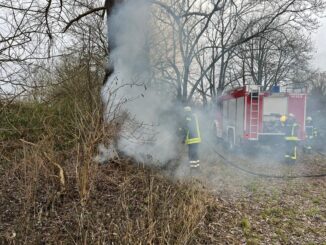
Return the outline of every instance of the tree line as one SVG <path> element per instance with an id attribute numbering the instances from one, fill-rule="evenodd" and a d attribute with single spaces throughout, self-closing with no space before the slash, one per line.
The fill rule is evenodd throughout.
<path id="1" fill-rule="evenodd" d="M 155 28 L 153 33 L 160 42 L 160 50 L 155 50 L 153 57 L 153 79 L 168 84 L 171 91 L 180 102 L 187 103 L 194 100 L 199 100 L 206 104 L 213 100 L 228 88 L 248 84 L 258 84 L 269 90 L 275 84 L 311 82 L 316 76 L 309 64 L 313 49 L 309 34 L 318 27 L 318 18 L 325 9 L 325 0 L 281 0 L 277 1 L 263 0 L 154 0 L 148 2 L 154 7 L 151 15 Z M 0 92 L 2 98 L 13 98 L 28 91 L 41 91 L 48 86 L 48 83 L 55 84 L 63 81 L 61 72 L 67 61 L 72 66 L 82 67 L 89 78 L 89 87 L 95 82 L 93 74 L 98 74 L 96 81 L 106 82 L 114 69 L 107 58 L 114 45 L 107 36 L 107 23 L 113 8 L 124 1 L 56 0 L 43 1 L 35 0 L 24 1 L 0 0 L 1 15 L 0 46 Z M 156 47 L 154 42 L 151 50 Z"/>

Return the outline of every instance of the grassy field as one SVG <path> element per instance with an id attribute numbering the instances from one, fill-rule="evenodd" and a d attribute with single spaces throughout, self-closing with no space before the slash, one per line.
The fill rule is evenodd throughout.
<path id="1" fill-rule="evenodd" d="M 143 164 L 121 155 L 102 165 L 94 161 L 99 143 L 114 142 L 120 124 L 103 125 L 100 110 L 88 114 L 83 110 L 63 110 L 59 105 L 29 104 L 24 103 L 10 106 L 1 111 L 0 125 L 0 244 L 106 244 L 110 243 L 123 244 L 314 244 L 326 244 L 326 178 L 272 179 L 251 176 L 233 168 L 217 157 L 213 152 L 204 154 L 201 171 L 190 177 L 187 166 L 181 158 L 173 163 L 174 167 L 161 169 L 147 167 Z M 325 157 L 315 154 L 301 158 L 295 166 L 284 165 L 267 157 L 229 156 L 234 162 L 254 171 L 272 174 L 297 174 L 326 172 Z"/>

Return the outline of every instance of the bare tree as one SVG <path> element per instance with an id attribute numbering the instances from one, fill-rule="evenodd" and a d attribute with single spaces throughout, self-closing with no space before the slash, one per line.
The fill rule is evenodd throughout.
<path id="1" fill-rule="evenodd" d="M 261 85 L 266 89 L 271 88 L 273 85 L 293 79 L 293 75 L 294 69 L 298 69 L 298 63 L 306 63 L 309 59 L 309 52 L 312 50 L 309 38 L 300 33 L 295 32 L 283 27 L 283 29 L 277 29 L 263 36 L 257 37 L 238 47 L 236 59 L 238 59 L 239 67 L 238 73 L 246 75 L 247 84 L 251 83 Z"/>
<path id="2" fill-rule="evenodd" d="M 45 62 L 55 62 L 56 58 L 73 54 L 77 50 L 82 49 L 89 40 L 89 35 L 92 35 L 92 52 L 103 55 L 100 59 L 96 59 L 95 63 L 103 63 L 103 57 L 108 55 L 108 51 L 106 33 L 106 20 L 104 20 L 104 14 L 106 10 L 110 12 L 116 1 L 108 1 L 96 4 L 94 1 L 85 0 L 77 1 L 69 0 L 65 1 L 59 0 L 50 0 L 42 1 L 34 0 L 22 1 L 0 0 L 1 15 L 0 20 L 1 24 L 0 35 L 0 81 L 2 96 L 13 94 L 22 93 L 31 87 L 35 88 L 36 84 L 30 82 L 34 80 L 32 72 L 36 72 L 44 67 Z"/>
<path id="3" fill-rule="evenodd" d="M 267 36 L 286 25 L 298 29 L 302 28 L 304 22 L 310 24 L 308 28 L 312 28 L 315 21 L 314 16 L 325 6 L 322 1 L 285 0 L 276 2 L 264 1 L 259 2 L 245 1 L 217 1 L 213 3 L 203 1 L 199 4 L 194 1 L 180 1 L 176 0 L 169 5 L 161 2 L 157 3 L 171 18 L 168 22 L 161 23 L 166 26 L 170 25 L 170 32 L 174 33 L 173 39 L 175 51 L 168 57 L 164 67 L 168 72 L 169 76 L 175 75 L 178 98 L 185 103 L 190 101 L 196 92 L 203 93 L 210 92 L 215 97 L 217 91 L 222 92 L 228 84 L 232 84 L 233 79 L 225 80 L 230 73 L 229 67 L 234 70 L 234 65 L 229 63 L 234 56 L 236 48 L 247 43 L 252 40 L 267 40 Z M 285 68 L 285 61 L 275 58 L 272 64 L 268 66 L 277 66 L 277 62 Z M 203 55 L 210 58 L 204 60 L 201 58 Z M 280 78 L 269 78 L 272 82 Z M 247 63 L 243 61 L 242 66 L 244 67 Z M 282 53 L 279 57 L 285 57 Z M 283 47 L 277 49 L 282 51 Z M 291 35 L 291 32 L 284 35 Z M 159 18 L 164 20 L 169 18 Z M 278 75 L 282 74 L 279 70 Z M 283 45 L 289 45 L 289 42 Z"/>
<path id="4" fill-rule="evenodd" d="M 310 30 L 316 26 L 315 16 L 324 9 L 324 0 L 282 0 L 278 1 L 220 0 L 215 1 L 177 0 L 157 0 L 152 2 L 157 7 L 154 14 L 156 25 L 160 31 L 160 42 L 165 43 L 162 50 L 157 51 L 158 58 L 153 59 L 155 67 L 155 76 L 173 90 L 178 100 L 187 103 L 199 94 L 206 102 L 209 96 L 213 99 L 229 85 L 245 83 L 246 77 L 251 78 L 257 83 L 263 83 L 268 86 L 288 77 L 289 69 L 304 56 L 297 51 L 304 47 L 306 56 L 309 47 L 305 37 L 299 38 L 293 33 L 299 33 L 304 28 Z M 21 92 L 35 84 L 33 76 L 29 79 L 30 74 L 43 67 L 42 62 L 57 62 L 55 57 L 74 55 L 79 49 L 88 54 L 88 69 L 94 64 L 103 66 L 106 57 L 115 46 L 110 36 L 106 37 L 105 27 L 114 6 L 124 1 L 120 0 L 107 0 L 103 2 L 96 2 L 89 0 L 48 0 L 44 1 L 30 0 L 24 1 L 0 0 L 0 7 L 4 14 L 0 18 L 3 27 L 0 31 L 0 74 L 1 90 L 5 92 L 15 87 L 19 87 Z M 113 73 L 113 65 L 109 62 L 103 82 Z M 292 28 L 296 31 L 286 31 Z"/>

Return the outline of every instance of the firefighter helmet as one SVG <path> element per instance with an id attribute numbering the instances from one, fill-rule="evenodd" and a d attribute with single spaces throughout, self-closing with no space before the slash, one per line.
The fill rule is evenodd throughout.
<path id="1" fill-rule="evenodd" d="M 280 118 L 280 120 L 283 124 L 287 119 L 288 118 L 284 115 L 283 114 Z"/>
<path id="2" fill-rule="evenodd" d="M 191 112 L 191 107 L 190 106 L 186 106 L 185 108 L 184 106 L 184 111 L 187 112 Z"/>
<path id="3" fill-rule="evenodd" d="M 308 121 L 312 121 L 312 119 L 309 115 L 306 120 Z"/>

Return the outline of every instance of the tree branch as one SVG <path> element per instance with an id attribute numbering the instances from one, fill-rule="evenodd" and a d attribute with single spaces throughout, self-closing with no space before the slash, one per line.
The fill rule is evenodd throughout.
<path id="1" fill-rule="evenodd" d="M 66 32 L 71 26 L 73 24 L 76 22 L 77 22 L 84 17 L 96 12 L 104 10 L 106 10 L 106 7 L 104 6 L 100 7 L 99 7 L 92 9 L 91 9 L 88 11 L 78 16 L 70 21 L 66 26 L 63 31 L 64 32 Z"/>

